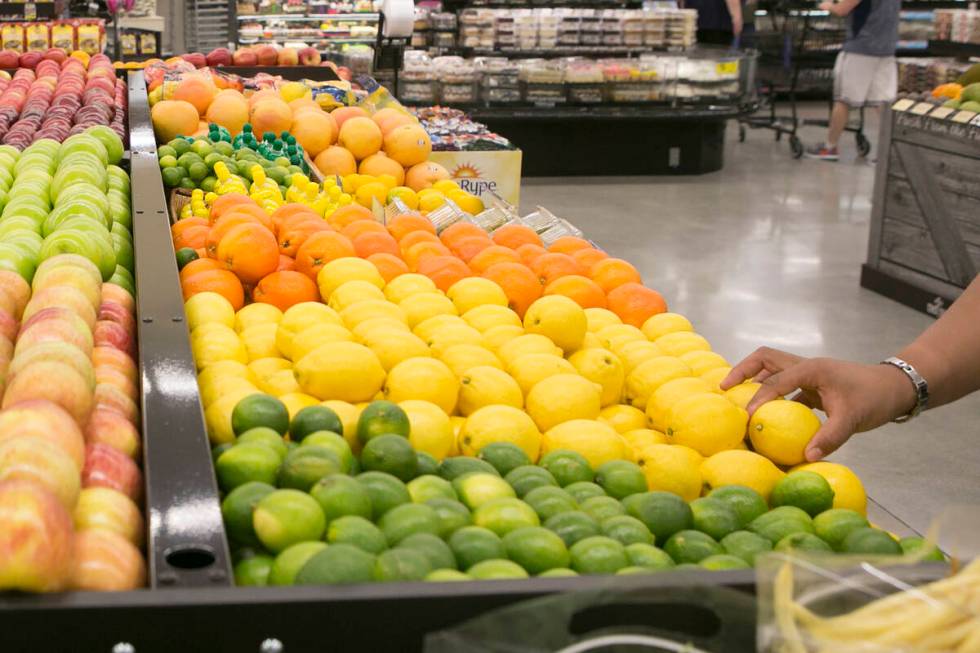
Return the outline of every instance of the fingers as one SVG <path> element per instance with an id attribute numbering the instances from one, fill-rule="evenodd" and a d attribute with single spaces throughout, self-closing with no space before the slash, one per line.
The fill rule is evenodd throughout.
<path id="1" fill-rule="evenodd" d="M 823 410 L 822 401 L 818 393 L 806 389 L 798 391 L 793 397 L 789 398 L 812 409 Z"/>
<path id="2" fill-rule="evenodd" d="M 842 417 L 831 415 L 807 445 L 805 455 L 808 462 L 815 462 L 834 452 L 850 438 L 854 431 L 853 427 Z"/>
<path id="3" fill-rule="evenodd" d="M 747 406 L 747 411 L 751 416 L 763 403 L 785 396 L 798 389 L 805 389 L 817 387 L 816 380 L 813 376 L 815 368 L 811 361 L 804 361 L 781 372 L 773 374 L 762 381 L 762 386 L 754 396 Z"/>
<path id="4" fill-rule="evenodd" d="M 779 350 L 763 347 L 758 349 L 735 366 L 720 384 L 721 390 L 726 390 L 747 380 L 757 376 L 764 371 L 770 374 L 779 372 L 798 363 L 803 359 L 799 357 Z"/>

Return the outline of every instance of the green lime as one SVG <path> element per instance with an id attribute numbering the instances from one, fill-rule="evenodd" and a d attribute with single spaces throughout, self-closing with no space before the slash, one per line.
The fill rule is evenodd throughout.
<path id="1" fill-rule="evenodd" d="M 223 156 L 231 156 L 234 152 L 234 146 L 230 143 L 226 141 L 218 141 L 213 144 L 214 150 L 219 153 Z"/>
<path id="2" fill-rule="evenodd" d="M 239 486 L 250 481 L 258 481 L 272 485 L 276 483 L 281 461 L 279 454 L 270 447 L 264 444 L 252 443 L 244 443 L 230 448 L 219 456 L 215 466 L 216 475 L 220 488 L 225 492 L 229 492 Z"/>
<path id="3" fill-rule="evenodd" d="M 864 554 L 900 555 L 904 552 L 901 547 L 892 536 L 882 530 L 869 527 L 865 527 L 852 530 L 844 540 L 841 547 L 841 552 L 845 553 Z"/>
<path id="4" fill-rule="evenodd" d="M 420 450 L 417 454 L 417 475 L 435 475 L 438 473 L 439 461 L 433 456 Z"/>
<path id="5" fill-rule="evenodd" d="M 509 560 L 503 559 L 494 559 L 480 562 L 468 569 L 467 574 L 473 578 L 479 580 L 513 579 L 522 578 L 527 578 L 528 574 L 524 569 L 517 564 Z"/>
<path id="6" fill-rule="evenodd" d="M 389 545 L 393 547 L 406 537 L 413 534 L 423 532 L 438 534 L 440 525 L 437 514 L 433 508 L 424 504 L 406 503 L 393 508 L 380 518 L 378 524 L 385 536 Z"/>
<path id="7" fill-rule="evenodd" d="M 510 497 L 503 497 L 486 502 L 473 512 L 473 521 L 475 525 L 482 526 L 489 529 L 502 536 L 511 531 L 524 526 L 540 526 L 540 520 L 532 508 L 521 500 Z"/>
<path id="8" fill-rule="evenodd" d="M 723 553 L 711 555 L 703 559 L 698 563 L 700 567 L 709 570 L 715 571 L 739 569 L 747 569 L 751 566 L 741 558 L 733 555 Z"/>
<path id="9" fill-rule="evenodd" d="M 515 468 L 532 464 L 532 462 L 524 451 L 513 443 L 505 442 L 497 442 L 486 445 L 479 452 L 477 457 L 492 465 L 500 475 L 504 476 Z"/>
<path id="10" fill-rule="evenodd" d="M 829 553 L 833 551 L 830 545 L 814 534 L 803 532 L 797 532 L 787 535 L 774 545 L 774 551 L 784 552 L 789 551 L 825 552 Z"/>
<path id="11" fill-rule="evenodd" d="M 325 529 L 325 518 L 319 505 L 309 494 L 293 489 L 279 489 L 263 497 L 258 503 L 253 514 L 253 526 L 258 539 L 266 549 L 275 553 L 282 551 L 295 543 L 321 539 Z"/>
<path id="12" fill-rule="evenodd" d="M 937 561 L 941 562 L 945 561 L 945 557 L 941 550 L 933 543 L 929 542 L 920 536 L 905 536 L 898 542 L 905 556 L 915 556 L 924 561 Z"/>
<path id="13" fill-rule="evenodd" d="M 298 585 L 319 584 L 334 584 L 368 582 L 374 579 L 375 556 L 352 545 L 340 543 L 330 545 L 309 559 L 296 575 L 294 583 Z"/>
<path id="14" fill-rule="evenodd" d="M 592 483 L 595 474 L 588 462 L 580 453 L 571 450 L 557 449 L 546 454 L 538 461 L 538 465 L 549 471 L 562 488 L 576 483 Z"/>
<path id="15" fill-rule="evenodd" d="M 656 573 L 655 570 L 649 568 L 637 566 L 627 566 L 629 567 L 624 567 L 615 572 L 615 575 L 644 575 Z"/>
<path id="16" fill-rule="evenodd" d="M 310 541 L 294 544 L 278 554 L 273 563 L 268 579 L 268 585 L 285 586 L 292 585 L 298 572 L 312 556 L 326 548 L 328 544 L 318 541 Z"/>
<path id="17" fill-rule="evenodd" d="M 201 157 L 206 157 L 212 153 L 213 149 L 211 145 L 207 140 L 201 139 L 196 139 L 192 144 L 191 151 Z"/>
<path id="18" fill-rule="evenodd" d="M 813 519 L 813 525 L 815 534 L 830 545 L 835 550 L 839 550 L 844 540 L 852 530 L 869 526 L 867 519 L 855 510 L 837 508 L 824 511 Z"/>
<path id="19" fill-rule="evenodd" d="M 158 157 L 161 159 L 167 156 L 172 156 L 176 158 L 178 152 L 174 148 L 169 145 L 161 145 L 157 150 Z"/>
<path id="20" fill-rule="evenodd" d="M 438 519 L 439 527 L 438 535 L 443 538 L 447 537 L 457 530 L 472 523 L 471 513 L 467 507 L 455 499 L 437 497 L 428 500 L 424 503 L 435 510 Z"/>
<path id="21" fill-rule="evenodd" d="M 273 486 L 265 483 L 252 481 L 240 485 L 226 495 L 221 505 L 221 510 L 226 532 L 230 541 L 235 544 L 246 546 L 257 546 L 259 542 L 253 527 L 253 513 L 258 502 L 267 495 L 275 491 Z"/>
<path id="22" fill-rule="evenodd" d="M 538 575 L 539 578 L 552 578 L 575 577 L 579 576 L 579 574 L 573 570 L 567 567 L 565 568 L 553 568 L 545 571 Z"/>
<path id="23" fill-rule="evenodd" d="M 493 466 L 481 459 L 463 456 L 445 458 L 440 464 L 438 470 L 438 475 L 447 480 L 451 481 L 460 476 L 473 472 L 485 472 L 493 474 L 499 474 Z"/>
<path id="24" fill-rule="evenodd" d="M 186 172 L 182 167 L 178 166 L 162 168 L 161 173 L 164 183 L 167 188 L 174 188 L 179 186 L 181 181 L 185 176 Z"/>
<path id="25" fill-rule="evenodd" d="M 328 524 L 338 518 L 346 516 L 357 516 L 367 519 L 372 518 L 372 507 L 370 495 L 366 487 L 353 478 L 346 475 L 337 473 L 328 475 L 318 480 L 310 490 L 311 495 L 321 507 Z"/>
<path id="26" fill-rule="evenodd" d="M 655 539 L 645 525 L 636 518 L 626 515 L 611 516 L 600 523 L 602 534 L 620 542 L 625 546 L 634 543 L 654 544 Z"/>
<path id="27" fill-rule="evenodd" d="M 505 557 L 505 549 L 501 538 L 494 532 L 480 526 L 466 526 L 453 533 L 448 539 L 448 543 L 461 569 L 467 569 L 480 561 Z"/>
<path id="28" fill-rule="evenodd" d="M 179 164 L 176 157 L 172 155 L 167 155 L 159 158 L 159 164 L 162 170 L 175 167 Z"/>
<path id="29" fill-rule="evenodd" d="M 570 547 L 571 563 L 571 568 L 581 574 L 606 574 L 613 573 L 630 564 L 623 544 L 611 538 L 604 536 L 592 536 L 579 541 Z"/>
<path id="30" fill-rule="evenodd" d="M 758 517 L 748 525 L 748 529 L 766 538 L 774 544 L 791 533 L 800 532 L 814 533 L 814 529 L 809 515 L 798 508 L 789 506 L 780 506 Z"/>
<path id="31" fill-rule="evenodd" d="M 496 499 L 516 496 L 513 488 L 503 479 L 496 475 L 482 472 L 475 472 L 459 476 L 453 480 L 452 485 L 458 498 L 471 510 L 475 510 L 489 501 Z"/>
<path id="32" fill-rule="evenodd" d="M 176 253 L 176 259 L 179 270 L 184 268 L 189 263 L 200 258 L 194 249 L 187 247 L 179 249 Z"/>
<path id="33" fill-rule="evenodd" d="M 308 434 L 301 444 L 302 447 L 313 446 L 321 446 L 331 450 L 336 454 L 341 465 L 341 471 L 344 473 L 350 473 L 354 460 L 354 456 L 349 444 L 342 436 L 330 431 L 319 431 Z"/>
<path id="34" fill-rule="evenodd" d="M 199 187 L 206 192 L 212 192 L 217 184 L 218 181 L 216 177 L 212 175 L 208 175 L 203 179 L 199 183 Z"/>
<path id="35" fill-rule="evenodd" d="M 507 553 L 507 557 L 521 566 L 530 574 L 538 574 L 553 568 L 563 568 L 568 566 L 570 562 L 569 552 L 564 542 L 558 535 L 551 531 L 541 527 L 532 526 L 520 528 L 509 532 L 503 538 L 503 543 Z"/>
<path id="36" fill-rule="evenodd" d="M 675 533 L 691 527 L 693 522 L 693 516 L 690 507 L 678 496 L 669 492 L 653 491 L 631 495 L 622 501 L 623 505 L 626 509 L 627 513 L 643 522 L 655 537 L 657 542 L 664 542 Z"/>
<path id="37" fill-rule="evenodd" d="M 197 183 L 188 176 L 184 176 L 180 181 L 178 185 L 179 188 L 190 190 L 193 190 L 197 188 Z"/>
<path id="38" fill-rule="evenodd" d="M 305 407 L 298 411 L 289 423 L 288 427 L 290 439 L 296 442 L 301 442 L 310 434 L 320 431 L 329 431 L 341 435 L 344 431 L 343 426 L 335 411 L 325 406 L 319 405 Z"/>
<path id="39" fill-rule="evenodd" d="M 332 474 L 343 473 L 343 468 L 338 456 L 333 450 L 322 446 L 302 446 L 289 452 L 283 462 L 278 475 L 278 486 L 282 488 L 291 488 L 308 492 L 321 478 Z"/>
<path id="40" fill-rule="evenodd" d="M 399 543 L 398 548 L 408 548 L 416 550 L 425 555 L 433 569 L 450 568 L 455 570 L 458 566 L 455 556 L 449 545 L 438 536 L 428 533 L 416 533 L 407 537 Z"/>
<path id="41" fill-rule="evenodd" d="M 383 582 L 400 581 L 419 581 L 424 579 L 431 573 L 432 569 L 427 559 L 421 552 L 408 548 L 388 550 L 380 554 L 376 559 L 374 571 L 374 580 Z"/>
<path id="42" fill-rule="evenodd" d="M 713 499 L 723 500 L 736 512 L 740 528 L 744 528 L 757 517 L 768 511 L 768 506 L 761 494 L 749 487 L 738 485 L 730 485 L 717 488 L 711 491 L 708 496 Z"/>
<path id="43" fill-rule="evenodd" d="M 561 487 L 567 492 L 580 504 L 590 497 L 599 496 L 606 496 L 605 491 L 599 486 L 592 482 L 580 481 Z"/>
<path id="44" fill-rule="evenodd" d="M 623 499 L 631 495 L 646 492 L 648 488 L 645 476 L 641 468 L 635 463 L 624 460 L 614 460 L 605 463 L 596 470 L 595 481 L 610 496 L 616 499 Z"/>
<path id="45" fill-rule="evenodd" d="M 364 486 L 370 496 L 374 519 L 379 518 L 389 510 L 398 505 L 411 502 L 411 498 L 405 484 L 397 478 L 384 472 L 368 471 L 357 475 L 356 480 Z"/>
<path id="46" fill-rule="evenodd" d="M 750 565 L 754 565 L 758 555 L 771 551 L 774 545 L 769 540 L 751 531 L 739 530 L 725 536 L 720 542 L 726 553 L 739 557 Z"/>
<path id="47" fill-rule="evenodd" d="M 581 503 L 581 510 L 595 519 L 596 522 L 601 524 L 605 520 L 613 516 L 626 515 L 626 510 L 620 502 L 614 498 L 609 496 L 603 496 L 601 497 L 594 497 L 587 499 Z"/>
<path id="48" fill-rule="evenodd" d="M 704 532 L 716 540 L 720 540 L 730 533 L 739 530 L 739 517 L 733 507 L 728 503 L 720 499 L 709 497 L 704 497 L 693 500 L 690 505 L 692 512 L 694 529 Z"/>
<path id="49" fill-rule="evenodd" d="M 234 576 L 235 584 L 239 586 L 266 586 L 268 582 L 268 578 L 273 564 L 273 557 L 266 555 L 256 555 L 239 561 L 234 568 Z"/>
<path id="50" fill-rule="evenodd" d="M 253 428 L 264 426 L 272 429 L 281 435 L 285 435 L 289 427 L 289 414 L 285 405 L 276 397 L 265 394 L 254 394 L 245 397 L 236 404 L 232 413 L 232 429 L 237 436 Z"/>
<path id="51" fill-rule="evenodd" d="M 357 516 L 345 516 L 333 520 L 327 528 L 326 540 L 331 546 L 337 544 L 348 544 L 368 553 L 376 554 L 388 548 L 386 538 L 380 529 L 365 518 Z"/>
<path id="52" fill-rule="evenodd" d="M 663 550 L 651 544 L 641 543 L 635 543 L 624 546 L 630 565 L 643 567 L 651 569 L 668 569 L 675 566 L 674 560 Z"/>
<path id="53" fill-rule="evenodd" d="M 218 459 L 224 452 L 230 450 L 234 445 L 235 443 L 227 442 L 215 446 L 211 448 L 212 463 L 216 465 Z"/>
<path id="54" fill-rule="evenodd" d="M 438 476 L 428 475 L 423 475 L 415 478 L 407 484 L 407 488 L 413 502 L 416 503 L 424 503 L 430 499 L 439 497 L 448 499 L 457 500 L 457 494 L 450 482 Z"/>
<path id="55" fill-rule="evenodd" d="M 549 518 L 544 524 L 545 528 L 553 531 L 562 538 L 566 545 L 570 547 L 580 540 L 601 534 L 598 523 L 589 515 L 580 511 L 561 512 Z"/>
<path id="56" fill-rule="evenodd" d="M 814 472 L 808 471 L 795 471 L 788 474 L 777 482 L 773 488 L 770 498 L 771 505 L 775 507 L 782 506 L 792 506 L 799 507 L 812 517 L 832 508 L 834 497 L 834 492 L 827 480 L 822 476 Z"/>
<path id="57" fill-rule="evenodd" d="M 569 493 L 560 488 L 549 486 L 542 486 L 532 490 L 525 495 L 524 500 L 537 513 L 540 520 L 544 522 L 553 516 L 565 512 L 579 510 L 579 506 Z"/>
<path id="58" fill-rule="evenodd" d="M 439 569 L 429 573 L 424 579 L 425 581 L 434 582 L 468 581 L 473 580 L 472 577 L 465 573 L 452 569 Z"/>
<path id="59" fill-rule="evenodd" d="M 177 156 L 183 155 L 183 154 L 191 150 L 191 143 L 183 138 L 180 137 L 170 140 L 167 145 L 174 150 Z"/>
<path id="60" fill-rule="evenodd" d="M 190 165 L 188 169 L 188 176 L 197 183 L 207 177 L 210 172 L 209 167 L 203 162 L 195 162 Z"/>
<path id="61" fill-rule="evenodd" d="M 410 430 L 410 424 L 407 414 L 396 404 L 389 401 L 380 400 L 371 402 L 360 414 L 357 425 L 357 438 L 363 444 L 378 436 L 389 434 L 399 435 L 408 438 Z"/>
<path id="62" fill-rule="evenodd" d="M 676 533 L 669 538 L 664 545 L 664 551 L 678 563 L 697 563 L 709 556 L 717 554 L 723 554 L 724 550 L 720 544 L 707 534 L 693 530 L 684 530 Z"/>
<path id="63" fill-rule="evenodd" d="M 369 471 L 375 471 L 388 473 L 404 481 L 409 481 L 416 476 L 418 467 L 416 453 L 407 439 L 401 435 L 389 434 L 373 437 L 364 445 L 360 459 L 362 469 Z"/>
<path id="64" fill-rule="evenodd" d="M 217 152 L 212 152 L 204 156 L 204 161 L 209 168 L 213 169 L 215 164 L 224 159 L 221 154 Z"/>
<path id="65" fill-rule="evenodd" d="M 188 168 L 195 163 L 199 163 L 203 164 L 203 159 L 194 152 L 190 151 L 179 155 L 178 158 L 178 163 L 181 167 Z"/>
<path id="66" fill-rule="evenodd" d="M 512 470 L 506 475 L 505 480 L 514 490 L 518 497 L 522 498 L 529 492 L 537 487 L 546 486 L 552 486 L 557 487 L 558 483 L 554 478 L 546 469 L 532 465 L 525 465 Z"/>
<path id="67" fill-rule="evenodd" d="M 285 458 L 288 452 L 288 448 L 281 435 L 272 429 L 265 427 L 255 427 L 244 432 L 236 438 L 236 444 L 253 443 L 262 444 L 268 446 L 277 452 L 281 460 Z"/>

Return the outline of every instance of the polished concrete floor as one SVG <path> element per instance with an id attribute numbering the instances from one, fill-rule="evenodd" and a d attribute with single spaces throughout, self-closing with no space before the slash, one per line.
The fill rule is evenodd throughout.
<path id="1" fill-rule="evenodd" d="M 866 257 L 874 166 L 855 157 L 853 138 L 844 138 L 841 163 L 791 159 L 786 142 L 775 143 L 771 131 L 750 131 L 745 143 L 738 143 L 730 124 L 723 171 L 698 177 L 524 179 L 521 202 L 525 213 L 538 204 L 575 223 L 606 250 L 637 265 L 647 284 L 665 295 L 672 309 L 687 315 L 718 351 L 734 362 L 763 344 L 810 356 L 818 354 L 874 363 L 894 353 L 932 322 L 931 318 L 860 287 L 860 267 Z M 980 503 L 980 394 L 926 414 L 905 425 L 891 425 L 855 437 L 831 459 L 853 466 L 864 481 L 871 496 L 915 530 L 923 533 L 946 506 L 955 503 Z M 812 142 L 824 136 L 818 128 L 807 128 L 802 136 Z M 873 123 L 868 131 L 872 141 L 878 141 Z"/>

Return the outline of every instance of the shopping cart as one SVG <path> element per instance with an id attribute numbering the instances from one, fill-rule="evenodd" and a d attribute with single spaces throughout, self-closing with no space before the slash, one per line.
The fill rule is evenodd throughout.
<path id="1" fill-rule="evenodd" d="M 760 3 L 756 16 L 755 46 L 759 52 L 757 75 L 759 109 L 753 114 L 739 119 L 739 141 L 745 141 L 747 129 L 768 129 L 774 131 L 777 142 L 786 134 L 794 159 L 802 156 L 804 147 L 796 132 L 803 126 L 829 126 L 827 119 L 801 119 L 797 104 L 801 97 L 832 96 L 834 62 L 845 38 L 844 20 L 814 8 L 814 3 L 802 3 L 797 0 L 773 0 Z M 847 125 L 846 130 L 854 133 L 858 152 L 863 157 L 870 153 L 871 145 L 864 133 L 864 107 L 859 110 L 856 123 Z"/>

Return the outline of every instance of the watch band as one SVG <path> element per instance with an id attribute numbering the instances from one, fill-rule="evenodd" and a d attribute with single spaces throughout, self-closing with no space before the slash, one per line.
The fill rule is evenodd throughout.
<path id="1" fill-rule="evenodd" d="M 891 365 L 902 371 L 909 379 L 913 384 L 916 394 L 916 404 L 907 414 L 895 419 L 895 423 L 902 423 L 907 421 L 914 417 L 927 408 L 929 396 L 928 383 L 911 364 L 897 357 L 890 357 L 880 362 L 883 364 Z"/>

